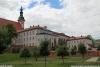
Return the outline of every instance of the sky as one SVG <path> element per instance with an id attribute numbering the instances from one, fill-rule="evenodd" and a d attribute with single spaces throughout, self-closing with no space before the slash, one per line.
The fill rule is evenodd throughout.
<path id="1" fill-rule="evenodd" d="M 27 28 L 33 25 L 48 26 L 48 30 L 49 29 L 53 31 L 65 33 L 66 35 L 73 36 L 79 36 L 84 35 L 82 36 L 88 35 L 92 35 L 94 38 L 99 39 L 100 39 L 100 0 L 0 0 L 0 18 L 3 18 L 15 21 L 17 21 L 17 20 L 19 16 L 19 10 L 22 5 L 24 9 L 24 16 L 26 21 L 25 22 L 25 27 Z"/>

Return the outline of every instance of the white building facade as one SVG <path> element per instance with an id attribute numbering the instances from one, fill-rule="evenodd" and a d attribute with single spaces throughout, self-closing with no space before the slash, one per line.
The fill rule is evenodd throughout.
<path id="1" fill-rule="evenodd" d="M 78 38 L 80 37 L 71 37 L 66 35 L 62 33 L 59 33 L 48 30 L 46 26 L 42 27 L 41 28 L 38 24 L 38 26 L 32 26 L 29 28 L 23 30 L 19 32 L 18 31 L 18 36 L 15 41 L 15 45 L 28 46 L 34 47 L 35 46 L 40 46 L 41 42 L 47 40 L 50 42 L 49 47 L 51 48 L 55 48 L 58 44 L 59 46 L 59 41 L 62 40 L 65 42 L 67 47 L 71 49 L 72 48 L 75 46 L 78 48 L 78 46 L 81 42 L 82 43 L 88 48 L 86 49 L 90 48 L 91 44 L 92 46 L 92 41 L 89 39 L 85 37 L 80 36 L 82 37 Z"/>
<path id="2" fill-rule="evenodd" d="M 42 41 L 48 40 L 50 43 L 49 47 L 50 45 L 50 47 L 54 47 L 58 45 L 60 43 L 58 43 L 60 38 L 61 39 L 62 39 L 67 43 L 68 36 L 67 36 L 64 34 L 54 32 L 47 29 L 45 25 L 45 27 L 40 27 L 39 25 L 37 26 L 33 26 L 32 28 L 32 26 L 29 28 L 23 30 L 19 32 L 18 31 L 18 36 L 15 41 L 15 45 L 29 46 L 39 46 Z"/>

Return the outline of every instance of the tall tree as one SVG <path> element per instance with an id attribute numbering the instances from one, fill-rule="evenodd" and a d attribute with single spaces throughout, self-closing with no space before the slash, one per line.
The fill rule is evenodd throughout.
<path id="1" fill-rule="evenodd" d="M 49 42 L 47 41 L 43 41 L 42 43 L 41 41 L 40 48 L 40 55 L 45 57 L 45 67 L 46 67 L 46 62 L 47 60 L 46 59 L 49 54 L 49 52 L 48 48 Z"/>
<path id="2" fill-rule="evenodd" d="M 59 45 L 57 49 L 57 55 L 60 56 L 61 56 L 63 64 L 64 64 L 64 58 L 67 54 L 68 52 L 67 51 L 67 47 L 64 45 Z"/>
<path id="3" fill-rule="evenodd" d="M 9 24 L 7 25 L 6 26 L 7 30 L 8 28 L 8 38 L 7 42 L 9 43 L 6 44 L 11 44 L 12 43 L 12 39 L 15 37 L 17 37 L 17 33 L 15 27 L 13 25 Z"/>
<path id="4" fill-rule="evenodd" d="M 76 55 L 77 51 L 77 47 L 75 45 L 71 50 L 71 55 Z"/>
<path id="5" fill-rule="evenodd" d="M 10 44 L 11 46 L 12 40 L 16 35 L 17 37 L 17 34 L 14 26 L 9 24 L 10 25 L 7 25 L 0 27 L 0 53 L 3 53 L 4 49 L 5 50 Z"/>
<path id="6" fill-rule="evenodd" d="M 7 46 L 8 34 L 8 29 L 5 27 L 0 27 L 0 54 L 4 52 L 3 51 L 7 48 L 8 44 Z"/>
<path id="7" fill-rule="evenodd" d="M 31 57 L 31 55 L 30 51 L 26 48 L 25 48 L 21 51 L 20 56 L 20 57 L 25 59 L 25 65 L 26 63 L 27 58 Z"/>
<path id="8" fill-rule="evenodd" d="M 86 46 L 85 48 L 84 44 L 80 43 L 78 49 L 79 53 L 82 55 L 83 59 L 87 51 Z"/>
<path id="9" fill-rule="evenodd" d="M 100 45 L 98 45 L 97 47 L 97 51 L 98 49 L 100 52 Z"/>
<path id="10" fill-rule="evenodd" d="M 37 62 L 39 55 L 40 57 L 40 51 L 38 47 L 34 47 L 32 56 L 34 57 Z"/>

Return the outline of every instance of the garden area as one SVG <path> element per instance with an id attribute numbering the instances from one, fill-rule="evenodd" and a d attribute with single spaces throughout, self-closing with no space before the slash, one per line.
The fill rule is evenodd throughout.
<path id="1" fill-rule="evenodd" d="M 14 26 L 8 25 L 5 27 L 0 28 L 0 39 L 1 37 L 0 42 L 0 65 L 7 65 L 11 65 L 11 67 L 70 67 L 74 65 L 97 65 L 95 66 L 99 65 L 100 67 L 100 63 L 99 59 L 97 62 L 86 62 L 86 59 L 87 61 L 90 57 L 91 59 L 91 57 L 86 56 L 87 50 L 83 43 L 80 43 L 77 50 L 76 46 L 74 46 L 70 49 L 66 46 L 66 42 L 65 44 L 64 40 L 60 40 L 58 46 L 56 47 L 49 47 L 50 42 L 49 41 L 49 40 L 42 41 L 40 44 L 40 46 L 36 46 L 33 48 L 32 49 L 26 46 L 22 47 L 22 48 L 17 50 L 17 48 L 15 51 L 15 47 L 13 51 L 13 48 L 11 52 L 9 52 L 10 48 L 12 48 L 12 38 L 16 37 L 17 35 L 15 29 L 12 27 Z M 57 54 L 53 57 L 50 56 L 50 51 L 55 51 L 55 54 Z M 81 54 L 77 56 L 77 53 Z M 4 66 L 2 67 L 7 67 L 8 66 Z M 69 51 L 70 50 L 70 53 Z M 1 67 L 3 66 L 0 66 Z"/>
<path id="2" fill-rule="evenodd" d="M 25 60 L 24 59 L 19 57 L 19 54 L 5 53 L 6 54 L 1 54 L 0 57 L 0 65 L 4 64 L 11 65 L 14 67 L 45 67 L 45 64 L 44 57 L 42 57 L 38 58 L 37 62 L 33 57 L 28 58 L 26 62 L 26 63 L 25 65 Z M 62 59 L 59 57 L 55 58 L 54 56 L 54 58 L 50 57 L 47 57 L 47 59 L 46 66 L 49 67 L 71 67 L 71 65 L 100 65 L 100 64 L 99 60 L 98 62 L 87 62 L 85 61 L 91 57 L 85 57 L 84 59 L 81 57 L 72 57 L 74 56 L 68 57 L 66 56 L 64 59 L 64 64 L 62 63 Z"/>

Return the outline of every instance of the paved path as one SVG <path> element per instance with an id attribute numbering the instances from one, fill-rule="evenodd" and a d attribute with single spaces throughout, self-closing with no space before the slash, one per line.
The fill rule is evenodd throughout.
<path id="1" fill-rule="evenodd" d="M 88 62 L 96 62 L 97 61 L 99 57 L 92 57 L 87 60 L 85 61 Z"/>

